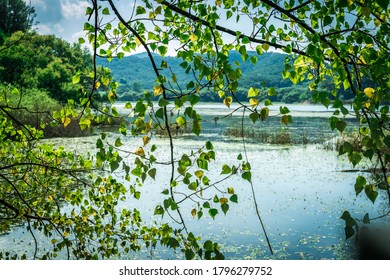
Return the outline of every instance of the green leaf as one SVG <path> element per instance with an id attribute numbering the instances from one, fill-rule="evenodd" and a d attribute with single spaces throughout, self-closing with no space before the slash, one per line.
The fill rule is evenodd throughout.
<path id="1" fill-rule="evenodd" d="M 111 173 L 112 172 L 113 172 L 117 169 L 119 168 L 119 163 L 117 161 L 114 161 L 110 162 Z"/>
<path id="2" fill-rule="evenodd" d="M 172 210 L 174 211 L 180 208 L 179 207 L 176 203 L 177 202 L 171 201 L 171 205 L 170 205 Z"/>
<path id="3" fill-rule="evenodd" d="M 254 112 L 249 115 L 249 116 L 252 122 L 255 123 L 259 118 L 259 114 L 256 112 Z"/>
<path id="4" fill-rule="evenodd" d="M 336 128 L 341 132 L 343 132 L 345 129 L 347 125 L 348 124 L 344 121 L 340 121 L 336 124 Z"/>
<path id="5" fill-rule="evenodd" d="M 148 175 L 155 180 L 156 172 L 156 168 L 153 168 L 148 171 Z"/>
<path id="6" fill-rule="evenodd" d="M 115 147 L 119 147 L 123 145 L 120 139 L 121 138 L 117 138 L 115 142 Z"/>
<path id="7" fill-rule="evenodd" d="M 107 7 L 103 9 L 102 14 L 105 15 L 109 15 L 110 13 L 108 8 Z"/>
<path id="8" fill-rule="evenodd" d="M 354 167 L 355 166 L 362 160 L 362 158 L 360 154 L 361 153 L 353 152 L 349 154 L 348 153 L 348 158 L 351 163 L 352 163 Z"/>
<path id="9" fill-rule="evenodd" d="M 184 117 L 180 116 L 176 118 L 176 123 L 181 127 L 183 127 L 186 123 L 186 119 Z"/>
<path id="10" fill-rule="evenodd" d="M 250 60 L 252 64 L 256 64 L 258 60 L 258 57 L 256 56 L 252 56 L 250 59 Z"/>
<path id="11" fill-rule="evenodd" d="M 231 173 L 231 169 L 228 165 L 224 164 L 222 167 L 222 170 L 221 175 L 224 174 L 229 174 Z"/>
<path id="12" fill-rule="evenodd" d="M 221 209 L 226 216 L 226 212 L 227 213 L 229 209 L 229 205 L 226 203 L 225 203 L 221 205 Z"/>
<path id="13" fill-rule="evenodd" d="M 194 94 L 190 96 L 189 99 L 191 106 L 194 106 L 195 105 L 200 101 L 200 97 L 197 95 Z"/>
<path id="14" fill-rule="evenodd" d="M 202 129 L 201 126 L 201 121 L 199 120 L 195 120 L 193 123 L 192 131 L 195 135 L 199 136 Z"/>
<path id="15" fill-rule="evenodd" d="M 172 248 L 176 248 L 180 246 L 180 243 L 176 240 L 178 239 L 172 238 L 170 238 L 168 245 L 168 246 Z"/>
<path id="16" fill-rule="evenodd" d="M 168 195 L 169 193 L 169 189 L 166 189 L 161 192 L 161 193 L 165 195 Z"/>
<path id="17" fill-rule="evenodd" d="M 125 107 L 127 109 L 131 109 L 132 108 L 132 104 L 130 102 L 126 102 Z"/>
<path id="18" fill-rule="evenodd" d="M 280 106 L 279 110 L 280 114 L 287 114 L 291 111 L 285 106 Z"/>
<path id="19" fill-rule="evenodd" d="M 374 203 L 378 195 L 378 193 L 375 189 L 375 186 L 373 185 L 366 185 L 365 188 L 365 192 L 367 196 L 372 202 L 373 203 Z"/>
<path id="20" fill-rule="evenodd" d="M 384 10 L 388 9 L 389 5 L 389 0 L 377 0 L 376 2 L 384 9 L 386 9 Z"/>
<path id="21" fill-rule="evenodd" d="M 323 21 L 323 25 L 326 26 L 332 23 L 332 18 L 331 17 L 327 15 L 327 16 L 324 17 Z"/>
<path id="22" fill-rule="evenodd" d="M 242 44 L 246 44 L 250 43 L 250 41 L 248 37 L 244 36 L 242 39 Z"/>
<path id="23" fill-rule="evenodd" d="M 146 14 L 146 12 L 145 8 L 141 6 L 137 6 L 136 11 L 136 15 Z"/>
<path id="24" fill-rule="evenodd" d="M 204 249 L 208 251 L 214 251 L 214 247 L 212 241 L 209 240 L 205 241 L 205 242 L 203 246 Z"/>
<path id="25" fill-rule="evenodd" d="M 156 206 L 154 213 L 154 215 L 163 215 L 165 211 L 164 209 L 161 205 L 157 205 L 159 206 Z"/>
<path id="26" fill-rule="evenodd" d="M 96 143 L 96 148 L 101 149 L 99 148 L 103 148 L 104 145 L 101 139 L 98 139 Z"/>
<path id="27" fill-rule="evenodd" d="M 207 176 L 204 176 L 202 179 L 202 183 L 205 185 L 209 185 L 209 180 Z"/>
<path id="28" fill-rule="evenodd" d="M 268 89 L 268 96 L 273 96 L 277 95 L 276 89 L 273 87 L 272 87 Z"/>
<path id="29" fill-rule="evenodd" d="M 197 160 L 197 164 L 199 168 L 206 170 L 208 170 L 208 161 L 205 159 L 200 158 L 198 159 Z"/>
<path id="30" fill-rule="evenodd" d="M 236 203 L 238 203 L 238 196 L 235 194 L 234 194 L 230 197 L 230 201 Z"/>
<path id="31" fill-rule="evenodd" d="M 91 120 L 87 118 L 83 117 L 82 117 L 79 122 L 80 127 L 83 128 L 83 127 L 86 128 L 91 126 Z"/>
<path id="32" fill-rule="evenodd" d="M 362 192 L 367 183 L 366 179 L 362 176 L 358 176 L 356 179 L 355 188 L 356 195 L 357 195 Z"/>
<path id="33" fill-rule="evenodd" d="M 75 75 L 72 77 L 72 82 L 73 84 L 77 84 L 80 83 L 80 74 L 79 73 Z"/>
<path id="34" fill-rule="evenodd" d="M 292 123 L 292 116 L 290 115 L 283 115 L 281 119 L 282 124 L 286 125 L 290 123 Z"/>
<path id="35" fill-rule="evenodd" d="M 246 171 L 248 172 L 241 173 L 243 174 L 241 175 L 243 179 L 248 180 L 246 181 L 251 182 L 251 175 L 252 175 L 250 171 Z"/>
<path id="36" fill-rule="evenodd" d="M 267 117 L 268 119 L 269 113 L 269 108 L 265 107 L 266 108 L 262 108 L 260 112 L 260 116 L 262 121 L 266 120 Z"/>
<path id="37" fill-rule="evenodd" d="M 210 203 L 208 202 L 204 202 L 203 207 L 204 208 L 205 208 L 209 209 L 210 207 Z"/>
<path id="38" fill-rule="evenodd" d="M 339 121 L 339 119 L 337 117 L 333 116 L 329 118 L 329 121 L 331 129 L 333 130 L 335 129 L 337 124 Z"/>
<path id="39" fill-rule="evenodd" d="M 349 212 L 348 211 L 344 211 L 341 217 L 339 218 L 345 220 L 346 221 L 351 218 L 351 216 Z"/>
<path id="40" fill-rule="evenodd" d="M 164 57 L 167 52 L 167 47 L 165 46 L 160 46 L 157 48 L 160 55 Z"/>
<path id="41" fill-rule="evenodd" d="M 270 46 L 268 45 L 270 44 L 265 43 L 261 45 L 263 46 L 262 47 L 264 50 L 265 51 L 267 52 Z"/>
<path id="42" fill-rule="evenodd" d="M 259 95 L 260 91 L 260 90 L 256 88 L 250 87 L 250 89 L 248 91 L 247 98 L 257 97 Z"/>
<path id="43" fill-rule="evenodd" d="M 369 7 L 362 7 L 361 10 L 361 12 L 364 16 L 369 17 L 371 13 L 371 8 Z"/>
<path id="44" fill-rule="evenodd" d="M 168 101 L 162 98 L 158 101 L 158 105 L 161 107 L 167 106 L 169 103 Z"/>
<path id="45" fill-rule="evenodd" d="M 214 219 L 216 218 L 214 217 L 218 214 L 218 210 L 214 208 L 210 208 L 208 212 L 210 216 Z"/>
<path id="46" fill-rule="evenodd" d="M 185 253 L 186 260 L 190 260 L 194 259 L 195 255 L 195 254 L 191 249 L 187 249 L 186 248 Z"/>
<path id="47" fill-rule="evenodd" d="M 384 142 L 386 146 L 390 148 L 390 136 L 386 136 L 384 139 Z"/>
<path id="48" fill-rule="evenodd" d="M 157 118 L 164 119 L 164 110 L 163 108 L 159 108 L 156 112 L 155 115 Z"/>
<path id="49" fill-rule="evenodd" d="M 206 145 L 206 149 L 209 150 L 213 150 L 214 148 L 211 142 L 209 141 L 207 141 L 205 147 Z"/>

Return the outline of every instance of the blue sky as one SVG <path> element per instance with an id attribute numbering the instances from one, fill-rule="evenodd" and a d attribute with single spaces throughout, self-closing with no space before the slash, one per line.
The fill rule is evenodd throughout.
<path id="1" fill-rule="evenodd" d="M 72 42 L 78 41 L 76 40 L 83 35 L 83 27 L 84 23 L 87 19 L 85 15 L 85 10 L 89 5 L 88 0 L 25 0 L 26 4 L 30 2 L 32 6 L 34 6 L 37 15 L 35 19 L 37 23 L 34 27 L 40 34 L 53 34 L 66 40 Z"/>
<path id="2" fill-rule="evenodd" d="M 35 8 L 36 14 L 35 22 L 37 22 L 34 28 L 41 34 L 53 34 L 70 42 L 77 42 L 79 37 L 84 37 L 83 27 L 87 17 L 85 14 L 86 8 L 91 5 L 89 0 L 23 0 L 27 3 L 30 3 Z M 235 28 L 249 34 L 251 31 L 251 22 L 247 20 L 249 19 L 242 17 L 239 24 L 234 22 L 230 23 L 222 20 L 222 24 L 229 26 L 233 24 Z M 133 0 L 119 0 L 114 2 L 122 13 L 122 14 L 126 15 L 126 11 L 132 12 L 135 1 Z M 174 46 L 168 52 L 169 55 L 175 55 Z M 145 51 L 141 48 L 137 52 Z M 141 5 L 141 0 L 136 3 Z"/>

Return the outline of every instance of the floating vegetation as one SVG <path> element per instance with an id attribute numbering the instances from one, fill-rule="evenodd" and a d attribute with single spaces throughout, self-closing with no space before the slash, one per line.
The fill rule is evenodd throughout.
<path id="1" fill-rule="evenodd" d="M 238 128 L 232 127 L 234 128 L 228 128 L 224 133 L 225 136 L 232 137 L 240 137 L 244 136 L 248 142 L 253 142 L 267 144 L 285 145 L 296 144 L 308 144 L 309 140 L 304 130 L 300 135 L 296 135 L 288 128 L 282 128 L 274 132 L 262 130 L 256 130 L 253 128 L 246 128 L 243 133 L 242 128 Z"/>

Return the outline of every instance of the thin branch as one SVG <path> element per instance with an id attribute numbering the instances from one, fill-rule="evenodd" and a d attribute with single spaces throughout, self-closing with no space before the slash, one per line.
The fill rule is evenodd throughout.
<path id="1" fill-rule="evenodd" d="M 131 26 L 122 16 L 119 12 L 112 0 L 108 0 L 109 3 L 112 9 L 122 24 L 139 40 L 146 51 L 151 62 L 156 76 L 159 77 L 160 75 L 159 70 L 153 57 L 152 53 L 149 48 L 149 47 L 144 40 L 137 31 L 133 28 Z M 172 185 L 174 178 L 175 171 L 174 152 L 173 138 L 171 132 L 169 124 L 168 113 L 167 106 L 164 106 L 164 111 L 165 123 L 167 131 L 169 137 L 170 147 L 171 167 L 170 190 L 172 200 L 175 202 L 175 199 Z M 176 211 L 178 214 L 181 221 L 187 233 L 187 228 L 186 226 L 180 210 L 178 208 Z M 166 99 L 167 97 L 165 85 L 161 84 L 162 89 L 163 93 L 163 97 Z"/>
<path id="2" fill-rule="evenodd" d="M 175 5 L 168 2 L 164 0 L 164 1 L 160 2 L 164 5 L 165 5 L 175 12 L 194 21 L 194 22 L 198 22 L 205 26 L 216 29 L 217 30 L 231 35 L 237 37 L 237 36 L 237 32 L 231 29 L 218 25 L 213 26 L 207 21 L 200 18 L 181 9 Z M 256 43 L 262 44 L 266 43 L 271 46 L 278 49 L 283 49 L 287 46 L 281 44 L 275 43 L 257 38 L 244 34 L 240 34 L 238 37 L 241 38 L 247 37 L 251 42 Z M 293 48 L 292 51 L 297 54 L 308 56 L 307 53 L 297 49 Z"/>
<path id="3" fill-rule="evenodd" d="M 309 0 L 305 2 L 304 2 L 301 4 L 288 10 L 289 13 L 290 11 L 290 13 L 303 7 L 311 3 L 312 1 L 313 0 Z"/>
<path id="4" fill-rule="evenodd" d="M 273 254 L 273 250 L 267 233 L 266 229 L 260 214 L 259 208 L 257 202 L 256 196 L 252 179 L 250 179 L 249 182 L 251 186 L 252 195 L 254 202 L 256 214 L 258 218 L 265 236 L 271 254 Z M 244 129 L 244 128 L 245 108 L 244 107 L 241 123 L 241 129 L 243 146 L 246 162 L 249 163 L 249 161 L 247 153 L 245 140 Z"/>
<path id="5" fill-rule="evenodd" d="M 38 250 L 38 242 L 33 231 L 31 225 L 29 217 L 27 220 L 28 224 L 28 229 L 34 240 L 34 244 L 35 246 L 33 259 L 36 259 Z"/>

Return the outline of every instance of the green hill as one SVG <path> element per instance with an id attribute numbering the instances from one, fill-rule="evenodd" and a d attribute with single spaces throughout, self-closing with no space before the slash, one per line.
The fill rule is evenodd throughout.
<path id="1" fill-rule="evenodd" d="M 247 92 L 250 87 L 264 88 L 264 84 L 267 87 L 274 87 L 278 90 L 278 95 L 271 98 L 274 101 L 278 101 L 290 103 L 295 102 L 301 102 L 308 99 L 308 85 L 305 83 L 298 85 L 293 85 L 290 80 L 282 78 L 281 74 L 284 69 L 284 62 L 287 56 L 283 54 L 269 52 L 259 56 L 256 52 L 248 52 L 249 57 L 255 56 L 259 59 L 255 65 L 249 61 L 244 62 L 238 52 L 232 51 L 229 55 L 229 59 L 233 65 L 239 64 L 242 70 L 242 77 L 239 83 L 237 95 L 240 100 L 247 100 L 246 96 Z M 143 53 L 125 57 L 120 60 L 116 58 L 109 62 L 105 59 L 100 58 L 97 64 L 110 68 L 113 74 L 114 79 L 120 83 L 118 90 L 118 94 L 119 100 L 134 100 L 143 94 L 144 91 L 151 91 L 155 84 L 156 76 L 153 70 L 152 65 L 146 53 Z M 171 71 L 175 74 L 179 84 L 182 88 L 193 79 L 193 75 L 190 71 L 187 75 L 184 70 L 180 65 L 183 62 L 181 58 L 171 57 L 165 57 L 164 60 L 169 65 L 169 69 L 164 69 L 163 73 L 171 78 Z M 217 94 L 206 92 L 202 92 L 202 101 L 215 101 L 220 99 Z M 154 57 L 158 67 L 161 64 L 162 58 L 157 53 Z"/>

